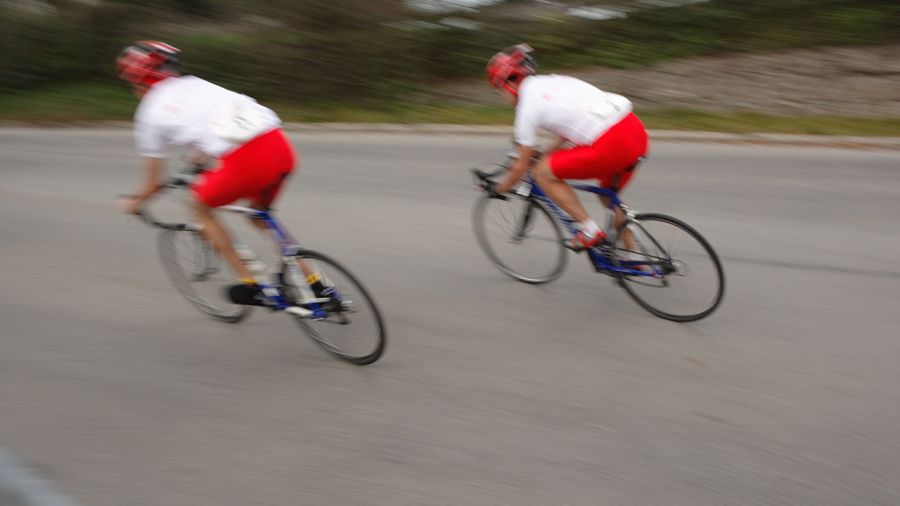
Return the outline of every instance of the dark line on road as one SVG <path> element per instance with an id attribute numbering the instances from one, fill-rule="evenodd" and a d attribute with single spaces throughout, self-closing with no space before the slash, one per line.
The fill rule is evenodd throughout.
<path id="1" fill-rule="evenodd" d="M 10 452 L 0 448 L 0 487 L 3 493 L 11 496 L 25 506 L 77 506 L 76 502 L 60 494 L 44 479 L 39 477 L 13 457 Z"/>

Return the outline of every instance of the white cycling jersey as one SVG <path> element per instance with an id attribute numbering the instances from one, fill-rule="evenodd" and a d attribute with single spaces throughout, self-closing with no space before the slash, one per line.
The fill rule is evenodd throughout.
<path id="1" fill-rule="evenodd" d="M 181 76 L 166 79 L 151 87 L 143 97 L 135 114 L 135 138 L 138 151 L 142 156 L 166 159 L 170 145 L 189 145 L 213 157 L 218 157 L 259 135 L 280 126 L 280 119 L 273 111 L 259 104 L 252 98 L 229 90 L 194 76 Z"/>
<path id="2" fill-rule="evenodd" d="M 515 123 L 515 141 L 523 146 L 535 147 L 539 145 L 539 130 L 544 129 L 565 139 L 579 146 L 590 145 L 605 132 L 627 116 L 633 109 L 632 103 L 625 97 L 603 91 L 586 82 L 572 77 L 556 75 L 527 76 L 520 84 Z"/>

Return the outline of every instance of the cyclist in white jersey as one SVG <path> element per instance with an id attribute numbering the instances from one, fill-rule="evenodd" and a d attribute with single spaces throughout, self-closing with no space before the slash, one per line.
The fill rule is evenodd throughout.
<path id="1" fill-rule="evenodd" d="M 144 158 L 145 178 L 136 195 L 122 202 L 123 211 L 138 214 L 143 203 L 159 190 L 170 145 L 190 145 L 206 158 L 218 159 L 218 168 L 203 174 L 191 188 L 195 198 L 194 209 L 204 235 L 229 264 L 239 280 L 230 290 L 231 297 L 235 302 L 249 303 L 260 298 L 261 291 L 253 274 L 237 254 L 227 231 L 213 214 L 213 209 L 241 199 L 249 199 L 251 207 L 267 210 L 276 198 L 285 180 L 293 171 L 298 157 L 281 129 L 281 121 L 275 113 L 249 97 L 226 89 L 194 76 L 182 75 L 178 69 L 179 49 L 159 41 L 140 41 L 124 49 L 117 61 L 120 77 L 130 83 L 141 101 L 135 114 L 135 138 L 138 151 Z M 307 279 L 313 289 L 324 288 L 319 279 Z M 310 270 L 308 276 L 315 277 Z"/>
<path id="2" fill-rule="evenodd" d="M 603 91 L 579 79 L 557 75 L 535 75 L 535 62 L 532 56 L 533 51 L 527 44 L 518 44 L 496 54 L 490 61 L 487 68 L 489 83 L 500 91 L 507 102 L 516 107 L 515 134 L 519 155 L 504 179 L 489 190 L 494 196 L 506 192 L 519 182 L 531 165 L 533 157 L 539 154 L 539 131 L 543 129 L 557 135 L 557 141 L 546 151 L 533 169 L 535 179 L 548 196 L 572 217 L 578 225 L 579 231 L 571 241 L 574 249 L 587 249 L 603 242 L 607 235 L 589 216 L 573 190 L 563 179 L 598 179 L 603 187 L 620 191 L 628 184 L 638 163 L 647 153 L 648 137 L 643 125 L 633 112 L 631 102 L 625 97 Z M 560 149 L 566 142 L 574 146 L 567 149 Z M 618 225 L 624 218 L 621 214 L 615 218 Z"/>

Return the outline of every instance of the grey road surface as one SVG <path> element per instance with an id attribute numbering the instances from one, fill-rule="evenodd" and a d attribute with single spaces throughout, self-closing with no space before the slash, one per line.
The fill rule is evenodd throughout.
<path id="1" fill-rule="evenodd" d="M 306 245 L 332 254 L 363 278 L 386 314 L 391 340 L 383 360 L 366 369 L 335 361 L 300 334 L 286 316 L 257 312 L 240 326 L 215 323 L 188 306 L 170 286 L 156 258 L 154 231 L 115 211 L 112 197 L 133 189 L 140 175 L 127 130 L 1 129 L 0 136 L 0 443 L 71 497 L 88 506 L 231 505 L 900 505 L 900 265 L 900 152 L 657 143 L 626 198 L 637 209 L 671 213 L 694 225 L 718 248 L 728 273 L 728 294 L 718 313 L 690 325 L 660 320 L 642 310 L 605 276 L 591 274 L 583 258 L 574 257 L 562 279 L 541 287 L 519 284 L 493 269 L 476 245 L 469 220 L 475 197 L 466 167 L 501 157 L 507 139 L 500 137 L 344 133 L 294 134 L 303 165 L 281 201 L 280 215 Z"/>

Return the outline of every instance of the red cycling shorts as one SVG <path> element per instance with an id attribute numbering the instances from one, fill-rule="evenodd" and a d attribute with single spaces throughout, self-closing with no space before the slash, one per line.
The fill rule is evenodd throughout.
<path id="1" fill-rule="evenodd" d="M 277 196 L 286 177 L 293 171 L 296 161 L 295 152 L 281 129 L 274 129 L 251 140 L 225 155 L 221 158 L 219 167 L 203 175 L 194 185 L 192 189 L 199 201 L 209 207 L 217 207 L 229 204 L 239 199 L 248 198 L 252 207 L 263 209 L 269 208 Z"/>
<path id="2" fill-rule="evenodd" d="M 550 155 L 548 162 L 552 172 L 558 179 L 598 179 L 602 187 L 621 190 L 628 184 L 634 172 L 633 168 L 639 159 L 647 154 L 648 146 L 648 136 L 643 124 L 635 114 L 631 113 L 605 132 L 591 146 L 578 146 L 568 149 L 556 151 Z"/>

